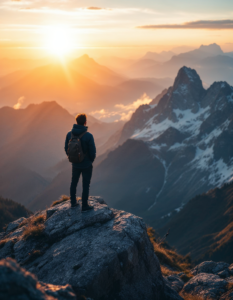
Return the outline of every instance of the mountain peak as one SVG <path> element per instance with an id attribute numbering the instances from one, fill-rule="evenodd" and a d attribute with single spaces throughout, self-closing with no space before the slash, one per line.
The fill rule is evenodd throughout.
<path id="1" fill-rule="evenodd" d="M 177 89 L 179 85 L 184 84 L 182 85 L 192 84 L 190 85 L 195 85 L 198 87 L 203 89 L 202 82 L 199 76 L 196 71 L 196 70 L 184 66 L 179 70 L 176 78 L 174 84 L 173 90 L 175 90 Z"/>
<path id="2" fill-rule="evenodd" d="M 208 45 L 202 45 L 199 47 L 199 51 L 200 50 L 204 52 L 208 52 L 210 54 L 217 55 L 222 54 L 224 53 L 219 45 L 215 43 Z"/>
<path id="3" fill-rule="evenodd" d="M 33 103 L 28 105 L 25 109 L 36 109 L 40 110 L 49 109 L 65 109 L 54 100 L 50 101 L 44 101 L 40 103 L 36 104 Z"/>
<path id="4" fill-rule="evenodd" d="M 199 76 L 195 70 L 184 66 L 179 71 L 175 80 L 167 105 L 168 109 L 173 116 L 175 115 L 172 113 L 173 109 L 177 109 L 184 110 L 191 109 L 193 113 L 197 112 L 199 106 L 198 104 L 205 92 L 205 90 L 203 87 L 202 82 Z M 172 117 L 173 120 L 177 119 Z"/>
<path id="5" fill-rule="evenodd" d="M 97 64 L 94 59 L 90 57 L 86 54 L 85 54 L 81 56 L 74 61 L 84 64 Z"/>
<path id="6" fill-rule="evenodd" d="M 89 60 L 90 58 L 88 54 L 85 54 L 79 57 L 80 59 Z"/>

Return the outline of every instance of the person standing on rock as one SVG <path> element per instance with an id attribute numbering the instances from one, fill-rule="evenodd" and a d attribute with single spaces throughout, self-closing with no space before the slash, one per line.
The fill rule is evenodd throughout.
<path id="1" fill-rule="evenodd" d="M 92 134 L 87 131 L 88 127 L 86 126 L 87 122 L 87 118 L 85 114 L 78 114 L 76 117 L 77 124 L 74 124 L 72 129 L 69 133 L 68 131 L 65 142 L 65 151 L 67 155 L 69 160 L 72 164 L 72 178 L 70 188 L 70 193 L 71 207 L 73 208 L 79 205 L 78 204 L 76 198 L 76 191 L 79 179 L 82 173 L 82 181 L 83 185 L 82 196 L 82 212 L 86 212 L 94 208 L 92 206 L 88 205 L 89 189 L 92 175 L 93 165 L 92 165 L 96 157 L 96 149 L 94 139 Z"/>

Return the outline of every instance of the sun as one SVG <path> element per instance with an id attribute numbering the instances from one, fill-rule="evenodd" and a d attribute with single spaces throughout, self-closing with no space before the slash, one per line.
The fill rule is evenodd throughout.
<path id="1" fill-rule="evenodd" d="M 46 35 L 46 48 L 49 53 L 57 56 L 62 57 L 68 54 L 72 50 L 73 46 L 70 28 L 61 25 L 57 25 L 55 26 L 51 26 L 47 28 L 45 33 Z"/>

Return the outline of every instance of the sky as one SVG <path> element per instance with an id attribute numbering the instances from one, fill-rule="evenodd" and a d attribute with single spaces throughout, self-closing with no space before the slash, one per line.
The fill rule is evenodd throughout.
<path id="1" fill-rule="evenodd" d="M 61 47 L 63 51 L 73 55 L 88 53 L 98 56 L 109 54 L 136 58 L 146 51 L 155 51 L 170 50 L 176 47 L 184 46 L 195 48 L 203 44 L 218 43 L 224 51 L 233 51 L 233 0 L 197 0 L 193 1 L 181 0 L 146 0 L 142 1 L 136 0 L 94 0 L 90 1 L 86 0 L 52 0 L 48 1 L 42 0 L 0 0 L 0 57 L 42 57 L 48 55 L 55 55 L 54 48 Z"/>

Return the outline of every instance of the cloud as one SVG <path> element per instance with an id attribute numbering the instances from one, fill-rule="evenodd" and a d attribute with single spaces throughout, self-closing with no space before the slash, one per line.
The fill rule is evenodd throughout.
<path id="1" fill-rule="evenodd" d="M 19 98 L 17 103 L 12 107 L 17 110 L 18 109 L 20 109 L 25 99 L 25 97 L 23 96 Z"/>
<path id="2" fill-rule="evenodd" d="M 89 7 L 86 9 L 91 10 L 101 10 L 105 8 L 97 7 Z"/>
<path id="3" fill-rule="evenodd" d="M 180 24 L 165 24 L 147 25 L 139 26 L 136 28 L 145 29 L 201 29 L 216 30 L 233 29 L 233 22 L 232 18 L 227 20 L 203 20 L 188 22 Z"/>
<path id="4" fill-rule="evenodd" d="M 112 111 L 107 111 L 109 110 L 102 109 L 98 111 L 95 111 L 91 113 L 90 114 L 100 119 L 103 119 L 113 121 L 127 121 L 129 120 L 131 116 L 138 107 L 142 105 L 149 104 L 152 100 L 145 92 L 140 98 L 133 102 L 127 105 L 121 104 L 116 104 L 115 107 L 116 109 Z"/>

